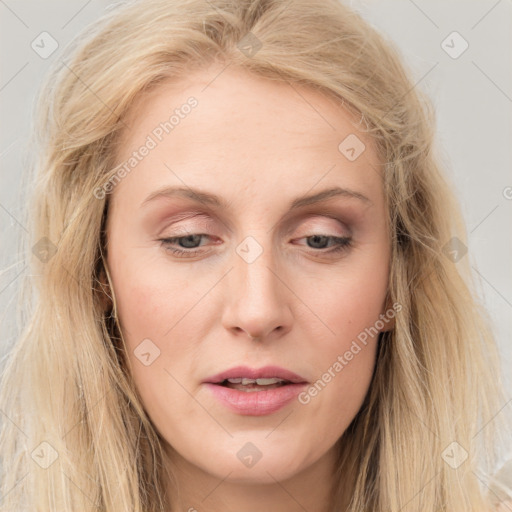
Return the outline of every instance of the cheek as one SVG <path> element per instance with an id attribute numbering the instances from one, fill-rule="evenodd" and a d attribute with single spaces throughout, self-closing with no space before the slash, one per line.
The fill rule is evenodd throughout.
<path id="1" fill-rule="evenodd" d="M 369 266 L 367 262 L 359 267 L 352 266 L 350 273 L 343 273 L 336 279 L 332 279 L 320 289 L 308 294 L 308 305 L 318 316 L 321 322 L 316 322 L 322 332 L 310 333 L 315 341 L 315 350 L 312 354 L 312 365 L 316 370 L 315 380 L 298 401 L 308 409 L 310 417 L 318 417 L 320 427 L 326 436 L 331 432 L 344 430 L 360 408 L 370 385 L 375 365 L 378 337 L 382 327 L 381 315 L 384 311 L 384 304 L 387 288 L 387 261 L 373 261 L 373 266 Z"/>
<path id="2" fill-rule="evenodd" d="M 185 315 L 191 304 L 199 299 L 198 294 L 187 283 L 186 277 L 179 272 L 169 271 L 158 262 L 152 260 L 145 251 L 141 250 L 140 255 L 133 249 L 125 254 L 120 252 L 112 258 L 111 271 L 119 317 L 122 327 L 126 332 L 131 345 L 136 344 L 144 338 L 162 339 L 167 332 Z"/>
<path id="3" fill-rule="evenodd" d="M 360 335 L 364 339 L 364 334 L 371 327 L 376 325 L 380 315 L 384 312 L 388 280 L 387 260 L 373 261 L 364 260 L 356 265 L 351 265 L 339 273 L 333 273 L 327 278 L 317 282 L 317 286 L 313 289 L 312 282 L 304 283 L 304 287 L 299 290 L 300 295 L 307 298 L 307 305 L 316 318 L 315 324 L 319 330 L 315 339 L 322 344 L 322 350 L 317 351 L 330 359 L 335 354 L 342 353 L 349 348 L 352 341 Z M 368 334 L 368 341 L 373 337 Z"/>
<path id="4" fill-rule="evenodd" d="M 178 423 L 188 417 L 197 414 L 193 402 L 184 390 L 183 385 L 188 386 L 186 376 L 193 373 L 194 352 L 197 347 L 189 342 L 192 326 L 187 317 L 193 303 L 198 300 L 186 287 L 170 280 L 153 280 L 151 275 L 153 270 L 148 269 L 144 274 L 140 273 L 131 279 L 121 283 L 117 289 L 119 297 L 118 314 L 126 343 L 131 375 L 145 407 L 153 421 L 162 426 L 169 424 L 169 411 L 173 411 L 173 417 Z M 174 431 L 171 427 L 168 432 L 173 435 Z"/>
<path id="5" fill-rule="evenodd" d="M 187 350 L 187 343 L 169 343 L 169 339 L 176 333 L 181 337 L 186 336 L 187 332 L 182 332 L 183 325 L 180 321 L 187 313 L 194 298 L 193 293 L 186 285 L 178 273 L 166 273 L 142 251 L 130 250 L 125 251 L 119 249 L 109 254 L 109 265 L 115 296 L 119 320 L 126 345 L 130 367 L 130 371 L 145 402 L 154 403 L 162 389 L 172 388 L 174 382 L 166 369 L 174 367 L 170 363 L 171 358 L 183 367 L 183 351 Z M 169 406 L 173 404 L 175 394 L 169 393 L 166 398 Z"/>

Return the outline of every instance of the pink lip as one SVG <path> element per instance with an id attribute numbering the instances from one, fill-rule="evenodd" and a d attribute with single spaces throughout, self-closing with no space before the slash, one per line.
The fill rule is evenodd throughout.
<path id="1" fill-rule="evenodd" d="M 247 367 L 239 366 L 217 374 L 204 380 L 203 384 L 212 392 L 213 396 L 229 409 L 238 414 L 252 416 L 260 416 L 274 413 L 287 405 L 297 396 L 307 383 L 302 377 L 292 372 L 277 366 L 268 366 L 258 369 L 252 369 Z M 239 378 L 244 377 L 253 379 L 260 378 L 280 378 L 291 382 L 280 387 L 263 391 L 247 392 L 229 388 L 219 384 L 227 378 Z"/>
<path id="2" fill-rule="evenodd" d="M 238 366 L 207 378 L 202 382 L 216 384 L 230 378 L 238 378 L 243 377 L 252 379 L 261 378 L 280 378 L 295 383 L 306 383 L 307 381 L 300 376 L 286 369 L 276 366 L 266 366 L 259 369 L 254 369 L 244 366 Z"/>

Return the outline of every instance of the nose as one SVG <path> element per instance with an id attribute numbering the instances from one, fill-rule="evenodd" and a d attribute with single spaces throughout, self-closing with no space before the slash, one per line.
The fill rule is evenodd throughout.
<path id="1" fill-rule="evenodd" d="M 291 330 L 292 324 L 292 316 L 290 300 L 293 294 L 287 286 L 287 280 L 282 269 L 276 266 L 276 259 L 272 250 L 266 248 L 270 244 L 266 244 L 264 249 L 261 244 L 261 253 L 254 259 L 254 254 L 249 259 L 242 249 L 233 253 L 233 270 L 225 277 L 225 304 L 222 316 L 222 325 L 229 331 L 237 336 L 257 338 L 262 342 L 282 336 Z M 251 252 L 255 250 L 254 243 L 250 247 Z"/>

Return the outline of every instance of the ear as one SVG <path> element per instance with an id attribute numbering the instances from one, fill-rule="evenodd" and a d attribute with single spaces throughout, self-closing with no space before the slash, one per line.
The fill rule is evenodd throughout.
<path id="1" fill-rule="evenodd" d="M 113 306 L 111 289 L 108 281 L 104 266 L 105 265 L 101 264 L 98 276 L 98 281 L 100 288 L 98 292 L 99 296 L 100 303 L 103 311 L 106 312 L 112 309 Z"/>
<path id="2" fill-rule="evenodd" d="M 385 306 L 380 317 L 384 323 L 384 327 L 381 330 L 381 332 L 385 332 L 392 331 L 395 327 L 395 318 L 397 311 L 393 306 L 389 293 L 386 296 Z"/>

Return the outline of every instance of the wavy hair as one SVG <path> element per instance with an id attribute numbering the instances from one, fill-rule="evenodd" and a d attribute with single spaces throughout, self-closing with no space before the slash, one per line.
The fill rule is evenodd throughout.
<path id="1" fill-rule="evenodd" d="M 168 481 L 174 476 L 165 463 L 162 439 L 147 415 L 129 373 L 106 261 L 105 223 L 108 213 L 109 195 L 99 199 L 93 192 L 106 185 L 119 168 L 115 157 L 128 112 L 135 99 L 165 80 L 178 80 L 215 61 L 273 80 L 304 85 L 339 101 L 360 120 L 360 129 L 375 141 L 382 163 L 392 251 L 388 296 L 403 307 L 392 331 L 382 333 L 374 376 L 362 407 L 338 442 L 339 458 L 331 509 L 338 510 L 342 485 L 351 491 L 348 512 L 489 511 L 495 502 L 488 486 L 502 448 L 511 438 L 505 411 L 497 415 L 506 402 L 497 347 L 467 256 L 455 262 L 450 251 L 468 240 L 461 212 L 435 151 L 435 114 L 429 98 L 414 85 L 395 46 L 354 11 L 336 0 L 209 0 L 147 0 L 116 3 L 77 36 L 53 62 L 36 99 L 30 171 L 33 187 L 27 211 L 30 237 L 26 242 L 33 276 L 21 295 L 25 321 L 4 365 L 0 398 L 2 475 L 0 510 L 61 511 L 168 511 Z M 112 308 L 105 308 L 105 299 L 112 299 Z"/>

